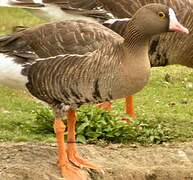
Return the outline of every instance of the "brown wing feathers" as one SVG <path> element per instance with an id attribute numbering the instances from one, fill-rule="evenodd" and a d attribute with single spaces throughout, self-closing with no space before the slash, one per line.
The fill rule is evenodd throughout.
<path id="1" fill-rule="evenodd" d="M 30 92 L 41 100 L 45 101 L 50 104 L 59 104 L 63 102 L 67 105 L 78 106 L 88 102 L 101 102 L 112 99 L 111 88 L 112 80 L 113 80 L 111 75 L 113 70 L 117 65 L 116 61 L 109 60 L 108 55 L 102 59 L 100 54 L 101 52 L 104 56 L 103 51 L 99 50 L 91 54 L 79 55 L 61 55 L 51 58 L 41 60 L 41 59 L 31 66 L 28 73 L 28 81 L 27 86 Z M 104 85 L 104 76 L 106 77 L 105 82 L 109 82 Z M 108 72 L 108 76 L 104 74 Z M 92 59 L 89 58 L 92 54 Z M 105 89 L 106 91 L 102 90 Z"/>
<path id="2" fill-rule="evenodd" d="M 18 33 L 16 34 L 6 36 L 2 36 L 0 39 L 0 53 L 4 53 L 10 56 L 16 57 L 14 58 L 15 62 L 21 64 L 25 64 L 30 62 L 39 57 L 37 55 L 34 51 L 27 43 L 24 39 L 21 38 L 22 34 L 23 33 Z"/>
<path id="3" fill-rule="evenodd" d="M 84 54 L 88 52 L 92 52 L 97 49 L 105 43 L 110 42 L 114 42 L 113 37 L 109 36 L 105 36 L 101 33 L 102 27 L 96 24 L 95 26 L 90 26 L 93 23 L 88 23 L 86 28 L 81 21 L 74 22 L 68 23 L 68 21 L 62 21 L 60 22 L 53 23 L 49 23 L 46 25 L 41 25 L 37 27 L 27 29 L 20 32 L 17 32 L 9 36 L 2 36 L 0 39 L 0 52 L 6 53 L 10 55 L 26 58 L 32 56 L 31 59 L 39 57 L 41 58 L 59 55 L 62 54 Z M 91 30 L 89 33 L 86 29 L 89 25 Z M 92 34 L 95 33 L 95 36 Z M 89 37 L 93 36 L 93 38 Z"/>

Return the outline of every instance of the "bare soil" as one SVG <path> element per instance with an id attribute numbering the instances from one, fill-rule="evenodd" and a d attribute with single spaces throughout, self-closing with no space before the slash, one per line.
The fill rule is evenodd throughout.
<path id="1" fill-rule="evenodd" d="M 128 146 L 117 144 L 111 144 L 106 147 L 102 147 L 94 145 L 83 145 L 79 146 L 79 150 L 82 155 L 103 166 L 104 168 L 105 174 L 100 174 L 92 171 L 88 171 L 89 179 L 96 180 L 193 180 L 193 142 L 187 142 L 189 143 L 170 144 L 148 147 Z M 42 143 L 13 143 L 7 142 L 5 143 L 0 143 L 0 180 L 62 180 L 57 165 L 57 149 L 56 144 Z"/>

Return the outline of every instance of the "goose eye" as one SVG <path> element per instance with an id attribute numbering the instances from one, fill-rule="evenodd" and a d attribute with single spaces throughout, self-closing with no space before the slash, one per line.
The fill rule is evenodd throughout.
<path id="1" fill-rule="evenodd" d="M 159 12 L 158 14 L 161 19 L 164 19 L 166 16 L 164 12 Z"/>

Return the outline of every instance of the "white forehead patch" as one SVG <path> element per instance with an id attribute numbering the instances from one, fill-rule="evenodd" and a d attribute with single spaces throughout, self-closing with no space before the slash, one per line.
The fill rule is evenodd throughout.
<path id="1" fill-rule="evenodd" d="M 169 12 L 170 22 L 172 20 L 177 21 L 177 18 L 175 13 L 173 9 L 171 8 L 169 8 Z"/>

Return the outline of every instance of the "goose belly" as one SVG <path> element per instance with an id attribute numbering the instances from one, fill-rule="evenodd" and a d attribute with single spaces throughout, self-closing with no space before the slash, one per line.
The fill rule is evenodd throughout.
<path id="1" fill-rule="evenodd" d="M 0 53 L 0 84 L 3 85 L 7 86 L 11 88 L 20 89 L 25 89 L 25 85 L 27 81 L 27 77 L 23 75 L 22 76 L 22 71 L 23 67 L 22 64 L 18 64 L 14 61 L 14 57 L 11 57 L 7 55 L 3 54 Z"/>
<path id="2" fill-rule="evenodd" d="M 124 98 L 124 97 L 132 95 L 142 90 L 144 87 L 148 82 L 150 74 L 150 65 L 147 64 L 147 66 L 137 68 L 133 67 L 132 71 L 129 72 L 129 71 L 125 73 L 126 72 L 122 71 L 121 75 L 115 79 L 114 83 L 113 84 L 113 98 L 116 99 Z"/>

